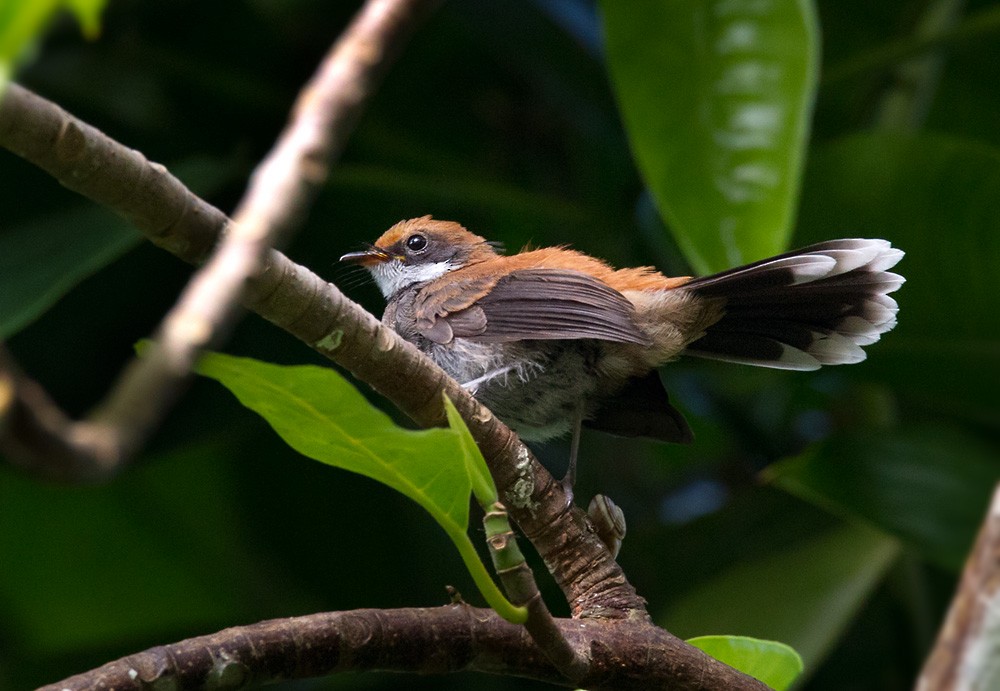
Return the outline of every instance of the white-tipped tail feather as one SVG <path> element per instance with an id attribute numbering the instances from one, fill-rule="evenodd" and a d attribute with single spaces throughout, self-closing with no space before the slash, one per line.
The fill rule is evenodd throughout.
<path id="1" fill-rule="evenodd" d="M 700 338 L 689 345 L 684 353 L 703 357 L 781 369 L 812 370 L 824 365 L 851 364 L 866 359 L 862 347 L 873 344 L 896 324 L 897 304 L 888 294 L 898 289 L 904 281 L 902 276 L 888 271 L 903 257 L 903 252 L 881 239 L 841 239 L 818 244 L 708 277 L 693 280 L 683 287 L 701 297 L 725 300 L 725 315 Z"/>

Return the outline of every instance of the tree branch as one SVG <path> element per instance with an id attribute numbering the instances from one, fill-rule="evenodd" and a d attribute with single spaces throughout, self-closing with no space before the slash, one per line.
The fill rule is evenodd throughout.
<path id="1" fill-rule="evenodd" d="M 429 359 L 321 278 L 273 249 L 266 252 L 261 271 L 249 283 L 242 300 L 245 306 L 281 327 L 380 392 L 422 427 L 445 424 L 440 394 L 443 389 L 458 408 L 485 457 L 510 514 L 536 548 L 566 596 L 574 616 L 646 617 L 644 603 L 594 532 L 586 514 L 570 505 L 560 486 L 515 435 Z M 130 218 L 151 241 L 188 262 L 198 263 L 227 225 L 226 216 L 194 195 L 166 170 L 88 126 L 54 104 L 12 83 L 0 104 L 0 144 L 48 171 L 65 185 Z M 97 162 L 81 155 L 69 157 L 59 148 L 56 133 L 74 131 L 78 149 L 102 151 Z M 78 188 L 73 172 L 80 167 L 90 171 Z M 124 184 L 123 167 L 140 184 Z M 0 438 L 19 435 L 19 429 L 9 426 Z"/>
<path id="2" fill-rule="evenodd" d="M 138 691 L 151 688 L 241 688 L 272 681 L 307 678 L 341 672 L 374 670 L 427 673 L 470 671 L 521 676 L 574 687 L 550 665 L 523 629 L 501 619 L 493 611 L 457 604 L 443 607 L 387 610 L 371 609 L 319 614 L 261 622 L 154 648 L 116 660 L 94 670 L 39 689 L 43 691 Z M 633 688 L 702 691 L 725 689 L 735 691 L 765 691 L 768 686 L 727 666 L 648 623 L 629 621 L 581 621 L 561 619 L 556 621 L 564 636 L 577 646 L 587 648 L 591 659 L 590 672 L 578 682 L 587 689 Z"/>
<path id="3" fill-rule="evenodd" d="M 29 457 L 31 445 L 7 444 L 7 450 L 19 454 L 22 467 L 36 466 L 47 477 L 64 480 L 100 481 L 117 472 L 139 449 L 180 395 L 197 355 L 207 346 L 221 342 L 239 316 L 240 297 L 247 280 L 261 269 L 267 250 L 300 225 L 313 198 L 326 178 L 329 162 L 339 155 L 362 110 L 389 63 L 415 25 L 439 0 L 369 0 L 330 52 L 295 104 L 292 121 L 254 174 L 249 188 L 224 234 L 219 232 L 227 218 L 189 193 L 160 166 L 152 165 L 138 152 L 125 149 L 94 128 L 59 111 L 38 107 L 24 91 L 12 85 L 0 111 L 0 128 L 7 147 L 53 174 L 64 185 L 120 212 L 157 241 L 166 242 L 176 224 L 207 216 L 216 231 L 173 238 L 186 245 L 181 249 L 190 261 L 200 264 L 221 235 L 222 241 L 204 266 L 193 277 L 170 312 L 164 317 L 147 355 L 128 364 L 102 402 L 83 422 L 36 426 L 36 432 L 47 432 L 46 453 Z"/>
<path id="4" fill-rule="evenodd" d="M 998 486 L 973 549 L 967 560 L 959 586 L 938 638 L 918 680 L 917 691 L 947 691 L 953 689 L 996 689 L 1000 683 L 1000 583 L 1000 486 Z"/>
<path id="5" fill-rule="evenodd" d="M 37 470 L 36 458 L 75 459 L 75 455 L 68 453 L 67 449 L 73 447 L 77 429 L 74 422 L 63 413 L 38 383 L 28 378 L 19 370 L 7 349 L 0 343 L 0 449 L 12 463 L 30 471 Z M 87 456 L 88 463 L 92 462 L 93 456 Z"/>

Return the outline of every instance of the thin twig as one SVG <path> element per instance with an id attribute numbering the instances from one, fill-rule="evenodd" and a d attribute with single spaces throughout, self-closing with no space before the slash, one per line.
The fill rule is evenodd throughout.
<path id="1" fill-rule="evenodd" d="M 456 604 L 443 607 L 384 610 L 371 609 L 319 614 L 262 622 L 155 648 L 111 662 L 99 668 L 42 688 L 37 691 L 137 691 L 153 688 L 215 688 L 238 689 L 272 681 L 307 678 L 341 672 L 376 670 L 440 674 L 467 671 L 523 676 L 566 686 L 572 686 L 543 656 L 522 627 L 509 624 L 492 611 Z M 587 622 L 555 620 L 563 635 L 578 645 L 589 645 L 592 661 L 589 673 L 578 682 L 587 689 L 618 688 L 669 689 L 676 691 L 707 691 L 711 689 L 766 691 L 766 685 L 725 665 L 646 622 L 620 620 Z"/>
<path id="2" fill-rule="evenodd" d="M 79 460 L 75 450 L 77 443 L 76 423 L 65 415 L 38 383 L 25 376 L 17 366 L 7 349 L 0 343 L 0 449 L 13 464 L 23 466 L 25 470 L 37 472 L 38 468 L 35 458 L 43 457 L 47 459 L 44 468 L 51 478 L 56 473 L 74 473 L 91 467 L 97 454 L 88 455 L 83 469 L 71 466 Z"/>

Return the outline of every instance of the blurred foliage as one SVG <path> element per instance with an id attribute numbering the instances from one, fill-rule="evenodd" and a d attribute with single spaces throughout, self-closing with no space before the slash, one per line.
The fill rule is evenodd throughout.
<path id="1" fill-rule="evenodd" d="M 802 374 L 682 360 L 662 370 L 673 400 L 689 415 L 698 440 L 684 449 L 585 433 L 577 497 L 606 492 L 626 511 L 630 530 L 619 561 L 660 622 L 686 636 L 733 633 L 775 638 L 800 649 L 807 665 L 801 689 L 908 689 L 930 644 L 992 484 L 1000 477 L 1000 421 L 993 389 L 1000 378 L 997 290 L 1000 148 L 997 79 L 996 3 L 972 0 L 962 13 L 940 11 L 951 2 L 823 0 L 818 3 L 822 64 L 792 245 L 837 236 L 883 236 L 906 251 L 899 326 L 860 365 Z M 0 467 L 0 690 L 19 690 L 66 676 L 144 647 L 262 619 L 332 609 L 440 604 L 450 583 L 475 602 L 473 584 L 440 532 L 412 502 L 365 478 L 305 461 L 211 382 L 198 381 L 135 467 L 107 487 L 44 487 Z M 590 1 L 541 0 L 504 3 L 452 0 L 418 32 L 370 106 L 308 224 L 287 252 L 380 313 L 382 300 L 360 275 L 335 268 L 334 259 L 400 219 L 428 213 L 454 219 L 509 246 L 568 243 L 620 265 L 655 264 L 669 273 L 690 273 L 633 160 L 604 57 L 600 14 Z M 86 42 L 71 19 L 57 21 L 19 80 L 156 161 L 203 163 L 210 202 L 231 209 L 251 168 L 284 124 L 290 102 L 357 5 L 303 0 L 208 3 L 191 0 L 116 0 L 104 10 L 100 41 Z M 75 415 L 92 405 L 174 299 L 191 270 L 161 251 L 101 224 L 81 200 L 15 157 L 0 153 L 0 244 L 14 240 L 45 280 L 30 292 L 23 271 L 4 263 L 0 294 L 19 286 L 39 305 L 8 342 L 21 364 Z M 279 363 L 320 363 L 318 356 L 269 324 L 248 317 L 227 350 Z M 398 676 L 358 675 L 286 688 L 396 687 Z M 467 688 L 469 677 L 406 680 L 410 688 Z M 529 682 L 480 677 L 480 688 L 534 688 Z M 539 451 L 560 472 L 567 447 L 553 443 Z M 549 603 L 564 614 L 558 591 L 536 566 Z M 934 53 L 898 52 L 929 32 Z M 913 55 L 904 75 L 890 60 L 896 54 Z"/>
<path id="2" fill-rule="evenodd" d="M 0 7 L 0 93 L 1 95 L 16 66 L 30 54 L 45 25 L 58 10 L 64 8 L 72 12 L 80 23 L 83 31 L 88 37 L 96 37 L 99 32 L 99 16 L 107 0 L 6 0 Z"/>

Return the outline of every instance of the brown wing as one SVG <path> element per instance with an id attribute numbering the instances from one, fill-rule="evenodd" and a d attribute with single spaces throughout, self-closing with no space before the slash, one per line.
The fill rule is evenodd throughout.
<path id="1" fill-rule="evenodd" d="M 485 314 L 475 305 L 477 300 L 487 293 L 497 281 L 495 277 L 483 275 L 474 275 L 449 281 L 444 285 L 438 284 L 418 291 L 413 300 L 413 312 L 416 330 L 428 339 L 438 343 L 449 343 L 456 334 L 464 337 L 483 333 L 487 327 Z"/>
<path id="2" fill-rule="evenodd" d="M 438 342 L 449 342 L 454 335 L 482 342 L 507 342 L 524 340 L 575 339 L 595 339 L 626 343 L 648 344 L 648 338 L 634 323 L 634 307 L 628 299 L 604 283 L 585 273 L 563 269 L 523 269 L 512 273 L 500 280 L 471 306 L 451 312 L 446 309 L 446 301 L 427 299 L 417 305 L 418 328 L 429 338 Z"/>

